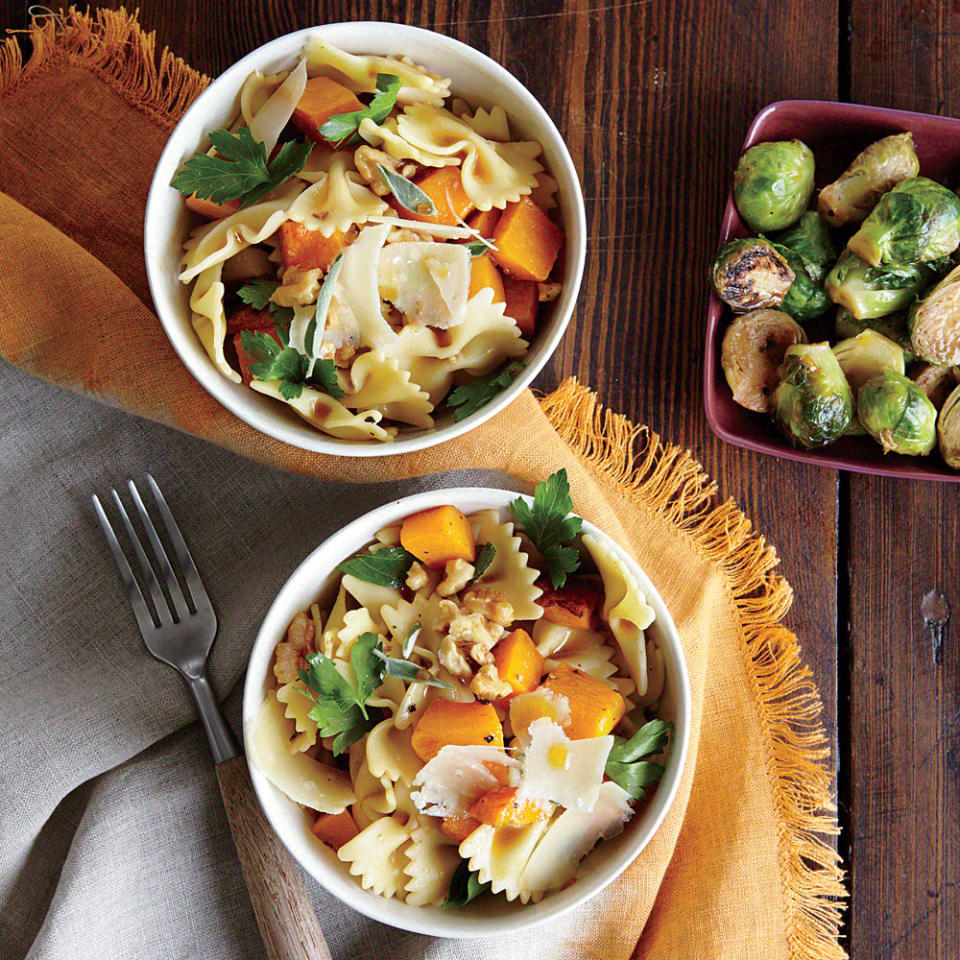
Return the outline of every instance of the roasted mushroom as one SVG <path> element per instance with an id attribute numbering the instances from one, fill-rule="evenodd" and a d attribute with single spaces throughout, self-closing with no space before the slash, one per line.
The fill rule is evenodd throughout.
<path id="1" fill-rule="evenodd" d="M 732 240 L 721 248 L 711 267 L 711 281 L 718 296 L 736 312 L 741 313 L 756 309 L 779 306 L 783 301 L 795 279 L 795 274 L 784 256 L 768 241 L 758 238 Z"/>
<path id="2" fill-rule="evenodd" d="M 937 411 L 921 388 L 905 376 L 891 370 L 883 370 L 869 380 L 861 387 L 857 400 L 857 415 L 860 422 L 871 436 L 881 444 L 885 453 L 892 452 L 914 456 L 928 455 L 936 444 Z"/>
<path id="3" fill-rule="evenodd" d="M 806 336 L 802 328 L 787 314 L 773 309 L 764 309 L 751 312 L 735 318 L 726 331 L 722 344 L 721 363 L 735 402 L 748 409 L 763 413 L 769 410 L 771 394 L 779 381 L 778 369 L 786 349 L 794 344 L 806 342 Z"/>
<path id="4" fill-rule="evenodd" d="M 758 143 L 743 153 L 735 172 L 733 192 L 736 206 L 743 220 L 754 230 L 763 232 L 783 229 L 793 224 L 808 206 L 813 187 L 814 171 L 814 157 L 808 146 L 799 140 Z"/>

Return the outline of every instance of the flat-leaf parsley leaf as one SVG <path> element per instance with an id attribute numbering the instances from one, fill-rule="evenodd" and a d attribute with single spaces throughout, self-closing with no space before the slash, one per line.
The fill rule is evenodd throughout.
<path id="1" fill-rule="evenodd" d="M 519 371 L 523 369 L 523 365 L 517 362 L 511 362 L 497 371 L 454 389 L 447 397 L 445 402 L 447 406 L 453 408 L 452 419 L 457 422 L 475 413 L 510 384 Z"/>
<path id="2" fill-rule="evenodd" d="M 372 554 L 360 554 L 341 562 L 337 567 L 344 573 L 350 574 L 361 580 L 394 589 L 400 589 L 403 585 L 407 574 L 415 558 L 401 546 L 385 547 Z"/>
<path id="3" fill-rule="evenodd" d="M 333 115 L 318 128 L 321 136 L 330 143 L 340 145 L 345 141 L 358 144 L 361 140 L 357 132 L 362 121 L 368 118 L 378 124 L 387 118 L 395 105 L 397 96 L 402 86 L 402 82 L 398 76 L 391 74 L 378 74 L 376 78 L 377 92 L 367 106 L 362 110 Z"/>

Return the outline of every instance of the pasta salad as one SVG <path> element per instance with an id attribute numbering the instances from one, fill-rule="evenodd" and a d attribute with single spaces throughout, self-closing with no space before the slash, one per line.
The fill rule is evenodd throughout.
<path id="1" fill-rule="evenodd" d="M 473 413 L 513 382 L 549 302 L 559 296 L 564 235 L 555 198 L 558 185 L 541 163 L 541 143 L 516 139 L 503 106 L 475 106 L 451 94 L 449 81 L 402 56 L 352 55 L 313 35 L 293 68 L 274 74 L 252 71 L 239 91 L 237 115 L 226 128 L 209 132 L 209 144 L 186 160 L 173 181 L 195 222 L 185 239 L 179 280 L 189 286 L 192 326 L 219 374 L 286 405 L 320 432 L 348 441 L 390 441 L 402 430 L 430 430 L 443 407 L 455 422 Z"/>
<path id="2" fill-rule="evenodd" d="M 305 811 L 305 828 L 330 848 L 363 889 L 413 905 L 461 906 L 487 893 L 526 905 L 574 882 L 580 862 L 596 844 L 619 834 L 660 778 L 673 727 L 657 717 L 665 691 L 664 655 L 647 631 L 655 616 L 633 576 L 616 555 L 573 516 L 566 475 L 562 470 L 537 486 L 532 504 L 519 497 L 509 511 L 483 510 L 466 516 L 452 505 L 435 506 L 379 531 L 371 544 L 340 564 L 331 600 L 297 613 L 273 655 L 273 677 L 247 738 L 251 764 Z"/>

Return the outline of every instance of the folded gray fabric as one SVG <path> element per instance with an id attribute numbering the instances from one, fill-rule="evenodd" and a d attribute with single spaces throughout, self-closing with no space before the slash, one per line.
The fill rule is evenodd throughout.
<path id="1" fill-rule="evenodd" d="M 140 639 L 90 504 L 90 495 L 153 472 L 179 520 L 218 613 L 219 631 L 210 662 L 213 687 L 230 698 L 235 729 L 245 662 L 262 616 L 290 571 L 310 550 L 342 525 L 387 500 L 435 487 L 473 485 L 512 486 L 509 478 L 495 472 L 461 472 L 387 485 L 336 485 L 275 472 L 190 437 L 59 390 L 0 362 L 0 496 L 5 508 L 0 519 L 0 690 L 0 959 L 237 960 L 264 956 L 223 811 L 213 769 L 189 699 L 174 671 L 151 659 Z M 564 957 L 564 933 L 586 918 L 581 914 L 506 942 L 433 940 L 387 928 L 346 908 L 308 878 L 307 883 L 334 958 L 478 958 L 522 951 L 527 959 Z"/>

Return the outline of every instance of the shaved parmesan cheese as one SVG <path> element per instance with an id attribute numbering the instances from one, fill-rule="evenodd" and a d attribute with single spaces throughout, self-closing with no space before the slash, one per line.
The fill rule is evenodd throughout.
<path id="1" fill-rule="evenodd" d="M 512 786 L 519 780 L 520 762 L 506 754 L 500 747 L 475 745 L 463 746 L 447 745 L 431 760 L 420 769 L 413 781 L 413 786 L 421 788 L 410 795 L 419 812 L 440 817 L 464 816 L 469 806 L 478 798 L 502 785 L 489 767 L 497 765 L 507 768 Z"/>
<path id="2" fill-rule="evenodd" d="M 302 57 L 298 64 L 254 116 L 249 126 L 253 139 L 263 143 L 268 156 L 276 145 L 279 135 L 290 119 L 304 91 L 307 78 L 306 60 Z"/>
<path id="3" fill-rule="evenodd" d="M 614 782 L 609 781 L 601 785 L 596 803 L 590 812 L 568 809 L 553 821 L 528 860 L 519 880 L 519 888 L 537 891 L 560 888 L 572 879 L 580 860 L 591 850 L 600 839 L 608 839 L 619 834 L 632 815 L 628 794 Z"/>
<path id="4" fill-rule="evenodd" d="M 384 225 L 362 229 L 356 241 L 345 248 L 342 257 L 342 264 L 333 292 L 334 302 L 328 312 L 324 340 L 336 347 L 361 344 L 382 350 L 394 343 L 395 335 L 383 316 L 377 285 L 377 266 L 389 228 Z"/>
<path id="5" fill-rule="evenodd" d="M 430 233 L 434 236 L 450 239 L 468 239 L 479 236 L 476 231 L 466 225 L 462 227 L 449 225 L 435 224 L 383 215 L 373 215 L 368 218 L 368 223 L 384 224 L 420 232 Z"/>
<path id="6" fill-rule="evenodd" d="M 533 691 L 517 695 L 510 700 L 509 711 L 510 724 L 513 734 L 524 748 L 530 744 L 529 728 L 537 720 L 545 718 L 564 728 L 570 719 L 570 710 L 568 698 L 564 695 L 555 692 L 547 687 L 541 687 Z"/>
<path id="7" fill-rule="evenodd" d="M 464 321 L 470 278 L 470 257 L 465 245 L 420 241 L 391 243 L 380 254 L 378 280 L 380 295 L 394 304 L 411 324 L 447 329 Z"/>
<path id="8" fill-rule="evenodd" d="M 528 729 L 530 743 L 525 752 L 522 778 L 517 799 L 542 804 L 550 801 L 569 809 L 589 812 L 594 809 L 603 780 L 605 765 L 614 741 L 612 736 L 573 740 L 569 739 L 558 724 L 545 717 L 533 722 Z"/>

